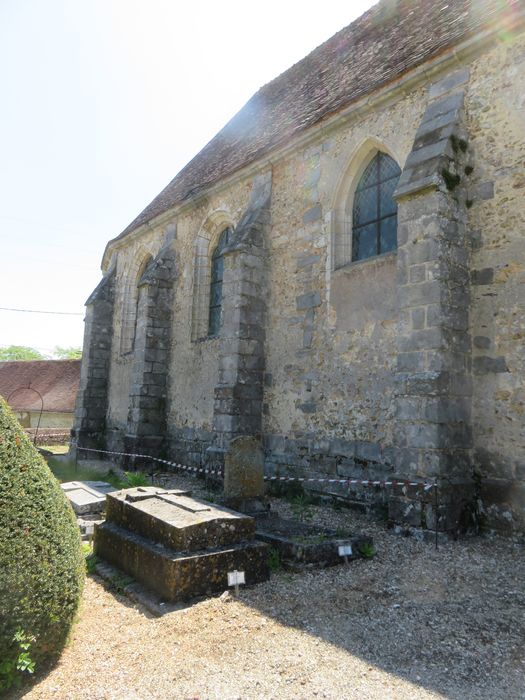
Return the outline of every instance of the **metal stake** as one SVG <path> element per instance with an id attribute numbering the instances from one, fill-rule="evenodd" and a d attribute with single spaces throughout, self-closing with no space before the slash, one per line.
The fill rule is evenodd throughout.
<path id="1" fill-rule="evenodd" d="M 438 550 L 438 483 L 436 478 L 434 486 L 434 493 L 435 499 L 434 497 L 435 517 L 435 549 Z"/>

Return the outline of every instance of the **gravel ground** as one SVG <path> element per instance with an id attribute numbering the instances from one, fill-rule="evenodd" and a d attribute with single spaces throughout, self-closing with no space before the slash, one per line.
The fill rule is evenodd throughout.
<path id="1" fill-rule="evenodd" d="M 155 618 L 128 599 L 106 589 L 96 577 L 88 578 L 79 619 L 70 643 L 57 666 L 21 697 L 33 700 L 55 699 L 82 700 L 216 699 L 224 700 L 324 698 L 369 700 L 447 698 L 505 700 L 525 698 L 525 570 L 522 546 L 500 538 L 473 538 L 443 545 L 436 551 L 432 545 L 396 535 L 361 515 L 316 505 L 312 521 L 373 535 L 377 551 L 375 558 L 326 569 L 312 569 L 297 573 L 277 571 L 268 582 L 242 591 L 237 599 L 228 594 L 196 603 L 186 609 Z M 177 475 L 169 485 L 202 491 L 202 482 Z M 272 504 L 284 516 L 290 515 L 289 504 L 273 499 Z"/>

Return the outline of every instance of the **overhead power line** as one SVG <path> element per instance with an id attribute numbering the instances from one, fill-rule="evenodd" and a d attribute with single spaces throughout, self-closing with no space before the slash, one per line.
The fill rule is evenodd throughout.
<path id="1" fill-rule="evenodd" d="M 44 310 L 40 310 L 18 309 L 14 308 L 0 307 L 0 311 L 9 311 L 16 312 L 33 313 L 46 314 L 61 315 L 65 315 L 80 316 L 84 315 L 83 313 L 75 312 L 48 311 Z"/>

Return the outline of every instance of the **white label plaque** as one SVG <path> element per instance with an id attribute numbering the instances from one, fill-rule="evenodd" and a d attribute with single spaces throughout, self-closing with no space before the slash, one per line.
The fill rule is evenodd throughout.
<path id="1" fill-rule="evenodd" d="M 245 571 L 235 571 L 228 573 L 228 586 L 237 586 L 240 584 L 245 584 Z"/>
<path id="2" fill-rule="evenodd" d="M 345 557 L 350 556 L 353 554 L 351 545 L 342 545 L 338 547 L 338 550 L 339 556 Z"/>

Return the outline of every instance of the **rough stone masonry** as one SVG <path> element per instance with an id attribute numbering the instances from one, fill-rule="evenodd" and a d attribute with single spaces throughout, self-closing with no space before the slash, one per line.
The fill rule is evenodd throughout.
<path id="1" fill-rule="evenodd" d="M 109 242 L 103 259 L 104 278 L 87 303 L 85 346 L 74 438 L 79 445 L 152 453 L 192 465 L 222 467 L 232 440 L 245 435 L 263 446 L 266 475 L 378 479 L 388 478 L 435 479 L 439 485 L 439 507 L 425 494 L 336 484 L 317 486 L 348 500 L 387 507 L 390 519 L 401 524 L 455 532 L 478 524 L 507 533 L 524 532 L 525 474 L 525 199 L 525 45 L 523 5 L 482 0 L 475 4 L 384 0 L 259 92 L 119 237 Z M 398 212 L 395 244 L 356 257 L 357 237 L 356 193 L 367 169 L 381 153 L 401 171 L 391 204 Z M 209 333 L 209 308 L 220 305 L 220 333 Z M 381 230 L 382 184 L 376 186 L 377 230 Z M 228 245 L 217 253 L 223 231 L 231 231 Z"/>

